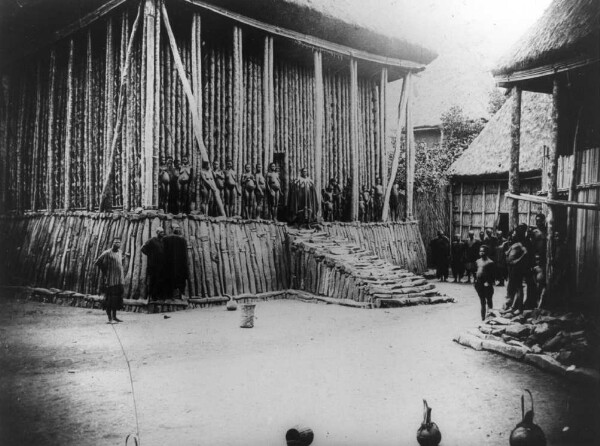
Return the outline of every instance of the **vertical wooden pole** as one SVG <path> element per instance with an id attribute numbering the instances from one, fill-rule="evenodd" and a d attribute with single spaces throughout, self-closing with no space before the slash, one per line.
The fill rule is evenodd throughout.
<path id="1" fill-rule="evenodd" d="M 121 165 L 122 169 L 121 182 L 122 198 L 123 210 L 128 211 L 131 207 L 131 196 L 130 192 L 131 188 L 130 178 L 131 154 L 132 149 L 127 138 L 128 134 L 128 125 L 122 125 L 118 127 L 119 123 L 113 119 L 111 122 L 115 129 L 120 127 L 121 135 L 117 135 L 117 140 L 120 136 L 121 150 Z M 123 79 L 128 68 L 128 60 L 127 55 L 129 32 L 129 15 L 127 9 L 122 13 L 121 20 L 120 61 L 120 66 L 119 70 L 121 79 Z M 111 131 L 111 139 L 105 150 L 105 155 L 106 159 L 104 175 L 105 177 L 110 170 L 110 155 L 109 150 L 115 138 L 113 131 Z M 119 96 L 116 98 L 117 102 L 117 114 L 119 105 L 121 91 L 124 89 L 120 86 Z M 130 114 L 131 104 L 124 113 Z"/>
<path id="2" fill-rule="evenodd" d="M 511 193 L 516 194 L 520 193 L 519 163 L 520 143 L 521 107 L 521 89 L 515 85 L 512 90 L 512 99 L 511 130 L 511 145 L 508 188 Z M 518 200 L 511 199 L 510 206 L 509 222 L 510 226 L 509 230 L 515 229 L 519 222 L 519 211 Z"/>
<path id="3" fill-rule="evenodd" d="M 461 180 L 460 187 L 460 198 L 459 219 L 459 229 L 460 237 L 462 240 L 463 236 L 463 208 L 464 204 L 463 189 L 464 184 Z"/>
<path id="4" fill-rule="evenodd" d="M 323 138 L 324 106 L 324 91 L 323 82 L 322 53 L 316 49 L 313 53 L 314 57 L 314 144 L 314 160 L 313 164 L 315 168 L 315 186 L 317 191 L 317 195 L 319 203 L 318 210 L 318 215 L 321 214 L 320 198 L 323 187 L 322 168 L 323 148 L 322 144 Z"/>
<path id="5" fill-rule="evenodd" d="M 7 181 L 9 169 L 8 168 L 8 149 L 9 121 L 10 121 L 8 109 L 9 110 L 10 76 L 4 74 L 1 79 L 2 83 L 2 105 L 1 103 L 2 113 L 0 116 L 1 121 L 0 146 L 0 212 L 4 213 L 7 209 L 7 195 L 8 181 Z"/>
<path id="6" fill-rule="evenodd" d="M 87 210 L 92 210 L 94 201 L 93 198 L 94 195 L 92 185 L 93 156 L 92 152 L 93 148 L 93 136 L 92 115 L 93 111 L 92 84 L 92 42 L 91 31 L 88 29 L 86 37 L 86 60 L 85 83 L 84 98 L 85 102 L 84 111 L 84 166 L 85 183 L 84 202 Z M 98 171 L 98 166 L 95 166 L 95 170 Z"/>
<path id="7" fill-rule="evenodd" d="M 548 199 L 557 199 L 557 177 L 558 155 L 559 111 L 560 100 L 562 92 L 562 86 L 556 75 L 553 80 L 551 122 L 552 126 L 551 140 L 549 147 L 549 161 L 547 174 L 548 178 Z M 554 250 L 555 246 L 554 238 L 555 232 L 555 206 L 548 204 L 547 228 L 546 273 L 548 297 L 552 300 L 554 286 L 556 285 L 555 280 Z"/>
<path id="8" fill-rule="evenodd" d="M 570 183 L 569 184 L 568 201 L 576 201 L 576 190 L 580 174 L 580 152 L 578 149 L 578 138 L 581 115 L 583 108 L 580 108 L 577 118 L 573 142 L 573 147 L 571 161 Z M 567 230 L 566 239 L 569 243 L 570 246 L 574 246 L 574 237 L 575 233 L 574 229 L 576 222 L 577 209 L 568 206 L 567 211 Z"/>
<path id="9" fill-rule="evenodd" d="M 106 45 L 105 62 L 106 66 L 105 70 L 104 89 L 104 133 L 102 154 L 103 160 L 103 167 L 97 166 L 97 170 L 103 175 L 98 177 L 98 184 L 101 184 L 101 179 L 108 168 L 108 149 L 112 140 L 114 120 L 114 76 L 115 78 L 113 27 L 113 19 L 109 17 L 106 24 Z"/>
<path id="10" fill-rule="evenodd" d="M 240 153 L 242 149 L 242 139 L 244 118 L 243 101 L 244 103 L 243 78 L 242 36 L 242 29 L 234 25 L 233 32 L 233 109 L 233 124 L 232 159 L 234 167 L 240 175 L 241 168 Z"/>
<path id="11" fill-rule="evenodd" d="M 63 205 L 65 210 L 68 210 L 71 206 L 71 156 L 72 148 L 73 126 L 74 91 L 73 69 L 74 49 L 74 42 L 71 37 L 68 44 L 67 82 L 67 96 L 65 132 L 65 144 L 64 167 L 64 201 Z"/>
<path id="12" fill-rule="evenodd" d="M 389 217 L 389 203 L 391 192 L 397 173 L 401 150 L 402 152 L 402 135 L 403 123 L 406 111 L 407 95 L 407 88 L 409 81 L 410 73 L 407 73 L 403 79 L 398 108 L 398 115 L 396 133 L 396 145 L 392 162 L 389 179 L 384 198 L 382 217 L 382 221 L 388 221 Z"/>
<path id="13" fill-rule="evenodd" d="M 273 38 L 267 35 L 264 40 L 263 76 L 262 92 L 263 106 L 263 156 L 262 160 L 263 168 L 263 172 L 266 172 L 267 168 L 273 157 L 274 149 L 274 78 L 273 55 Z"/>
<path id="14" fill-rule="evenodd" d="M 499 213 L 500 209 L 501 197 L 501 191 L 502 183 L 498 181 L 497 188 L 497 193 L 495 211 L 494 222 L 495 228 L 492 228 L 496 230 L 497 230 Z M 504 237 L 508 236 L 506 235 L 508 234 L 503 234 Z"/>
<path id="15" fill-rule="evenodd" d="M 482 218 L 482 225 L 481 223 L 482 228 L 481 230 L 485 231 L 485 218 L 486 198 L 486 184 L 484 180 L 483 184 L 482 193 L 482 212 L 481 210 Z"/>
<path id="16" fill-rule="evenodd" d="M 412 119 L 412 82 L 410 74 L 407 78 L 407 87 L 406 94 L 407 98 L 406 109 L 406 164 L 407 168 L 406 191 L 406 201 L 407 219 L 411 221 L 414 217 L 414 185 L 415 175 L 416 153 L 416 149 L 414 141 L 414 137 Z"/>
<path id="17" fill-rule="evenodd" d="M 54 209 L 54 199 L 53 174 L 55 174 L 54 165 L 54 121 L 55 117 L 54 112 L 54 100 L 56 85 L 56 50 L 53 48 L 50 55 L 49 70 L 48 107 L 47 140 L 47 144 L 46 148 L 47 152 L 47 166 L 46 187 L 46 209 L 50 211 Z"/>
<path id="18" fill-rule="evenodd" d="M 379 127 L 378 131 L 379 137 L 380 165 L 379 167 L 380 171 L 380 176 L 383 184 L 387 184 L 387 125 L 386 100 L 387 94 L 388 72 L 387 68 L 383 67 L 381 71 L 379 94 Z"/>
<path id="19" fill-rule="evenodd" d="M 358 84 L 357 63 L 356 59 L 350 58 L 350 174 L 351 182 L 350 221 L 357 221 L 358 219 L 359 172 L 358 165 L 359 156 L 358 152 L 359 148 L 358 143 Z"/>
<path id="20" fill-rule="evenodd" d="M 32 189 L 30 209 L 34 211 L 37 210 L 38 182 L 38 174 L 41 174 L 38 161 L 39 157 L 41 135 L 40 137 L 41 129 L 41 105 L 42 101 L 41 92 L 41 62 L 38 61 L 36 73 L 36 92 L 35 113 L 33 142 L 32 165 L 32 178 L 30 178 Z"/>
<path id="21" fill-rule="evenodd" d="M 145 60 L 145 74 L 142 78 L 146 81 L 142 86 L 145 106 L 143 112 L 141 138 L 142 136 L 142 166 L 141 203 L 143 208 L 149 208 L 153 206 L 154 183 L 153 160 L 154 153 L 155 121 L 155 85 L 156 65 L 155 43 L 156 33 L 155 20 L 157 12 L 156 0 L 145 0 L 143 20 L 144 28 L 142 49 Z"/>
<path id="22" fill-rule="evenodd" d="M 159 170 L 159 153 L 161 148 L 160 127 L 162 123 L 161 118 L 162 105 L 161 102 L 161 89 L 162 85 L 161 78 L 161 52 L 160 39 L 161 21 L 159 5 L 162 0 L 155 0 L 154 21 L 154 112 L 153 114 L 154 120 L 152 160 L 151 181 L 152 187 L 152 206 L 157 209 L 159 204 L 159 196 L 157 175 Z M 200 34 L 199 28 L 197 33 Z M 202 97 L 200 93 L 198 97 Z"/>

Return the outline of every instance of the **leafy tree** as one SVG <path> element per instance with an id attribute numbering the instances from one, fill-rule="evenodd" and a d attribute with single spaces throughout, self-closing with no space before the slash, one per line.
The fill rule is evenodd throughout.
<path id="1" fill-rule="evenodd" d="M 481 131 L 487 121 L 483 119 L 472 120 L 466 117 L 461 107 L 453 106 L 441 116 L 443 135 L 442 143 L 430 146 L 423 143 L 419 144 L 416 149 L 415 186 L 416 190 L 433 192 L 448 184 L 447 170 L 450 166 L 464 151 Z M 401 187 L 405 187 L 406 169 L 405 157 L 401 157 L 396 179 Z"/>

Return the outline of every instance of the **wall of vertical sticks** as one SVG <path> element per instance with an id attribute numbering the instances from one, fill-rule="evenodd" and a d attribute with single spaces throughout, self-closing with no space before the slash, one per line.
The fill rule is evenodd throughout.
<path id="1" fill-rule="evenodd" d="M 254 168 L 260 164 L 264 173 L 277 154 L 285 182 L 295 178 L 303 166 L 314 179 L 318 168 L 323 185 L 335 176 L 343 187 L 351 179 L 350 136 L 350 78 L 347 60 L 328 55 L 323 56 L 323 104 L 322 159 L 315 161 L 315 66 L 304 59 L 289 58 L 273 39 L 224 20 L 215 25 L 211 17 L 203 21 L 198 13 L 187 14 L 172 10 L 173 29 L 185 70 L 198 98 L 204 142 L 210 159 L 224 167 L 226 160 L 231 159 L 239 175 L 248 163 Z M 49 210 L 97 210 L 108 165 L 108 153 L 115 126 L 120 79 L 137 5 L 129 2 L 66 39 L 14 66 L 3 76 L 3 146 L 8 149 L 4 160 L 7 174 L 0 185 L 5 192 L 2 207 L 4 211 Z M 116 146 L 115 171 L 112 192 L 113 208 L 127 210 L 158 205 L 158 164 L 170 157 L 177 161 L 187 156 L 196 172 L 200 167 L 200 153 L 194 138 L 192 117 L 176 69 L 160 14 L 157 10 L 154 15 L 146 16 L 135 35 L 121 138 Z M 383 127 L 381 83 L 388 81 L 378 72 L 373 75 L 359 75 L 358 80 L 358 183 L 369 187 L 387 173 L 381 134 Z M 199 181 L 193 181 L 191 210 L 199 208 Z M 157 64 L 154 73 L 148 66 L 153 61 Z"/>
<path id="2" fill-rule="evenodd" d="M 99 272 L 93 263 L 100 253 L 111 246 L 114 237 L 121 237 L 125 279 L 125 299 L 137 300 L 146 298 L 146 257 L 141 252 L 142 244 L 151 237 L 160 224 L 169 233 L 172 223 L 178 223 L 188 243 L 189 277 L 185 294 L 195 297 L 220 296 L 224 293 L 234 295 L 263 293 L 289 289 L 289 263 L 285 225 L 281 223 L 250 221 L 217 220 L 195 216 L 174 218 L 151 211 L 142 214 L 132 213 L 99 213 L 83 211 L 38 213 L 0 218 L 0 242 L 2 258 L 0 262 L 0 282 L 4 285 L 36 286 L 73 291 L 84 294 L 98 294 Z"/>

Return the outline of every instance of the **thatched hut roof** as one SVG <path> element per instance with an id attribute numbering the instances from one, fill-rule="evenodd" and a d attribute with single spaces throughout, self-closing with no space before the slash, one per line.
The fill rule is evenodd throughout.
<path id="1" fill-rule="evenodd" d="M 432 61 L 438 55 L 414 42 L 409 41 L 410 36 L 403 34 L 399 31 L 393 34 L 382 31 L 384 29 L 372 15 L 367 21 L 357 11 L 344 8 L 343 0 L 167 0 L 167 7 L 188 6 L 210 4 L 273 25 L 379 55 L 401 59 L 425 65 Z M 123 0 L 90 0 L 75 2 L 71 0 L 20 0 L 16 2 L 0 1 L 0 56 L 3 60 L 7 56 L 12 59 L 16 51 L 30 52 L 34 49 L 48 44 L 56 31 L 76 22 L 101 6 L 105 8 L 123 3 Z"/>
<path id="2" fill-rule="evenodd" d="M 514 100 L 511 96 L 487 124 L 478 136 L 465 151 L 451 166 L 448 172 L 450 176 L 472 177 L 495 176 L 504 176 L 508 173 L 510 162 L 511 140 L 510 132 L 511 122 L 511 111 Z M 551 122 L 550 118 L 552 102 L 550 95 L 538 93 L 522 92 L 521 129 L 519 171 L 524 174 L 531 174 L 540 171 L 542 166 L 543 146 L 550 146 L 551 136 Z"/>
<path id="3" fill-rule="evenodd" d="M 504 77 L 518 71 L 530 70 L 567 61 L 572 62 L 598 59 L 600 51 L 600 0 L 554 0 L 542 16 L 500 60 L 493 71 L 494 76 Z M 540 75 L 547 74 L 543 69 Z"/>

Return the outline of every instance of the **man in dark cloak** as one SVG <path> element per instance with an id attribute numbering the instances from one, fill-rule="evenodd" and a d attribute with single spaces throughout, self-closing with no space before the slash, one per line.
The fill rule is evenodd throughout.
<path id="1" fill-rule="evenodd" d="M 469 231 L 467 240 L 465 242 L 466 256 L 465 261 L 465 265 L 467 277 L 467 283 L 470 283 L 472 274 L 474 280 L 475 280 L 476 262 L 479 257 L 479 251 L 481 244 L 482 244 L 480 240 L 474 238 L 474 231 Z"/>
<path id="2" fill-rule="evenodd" d="M 460 240 L 460 235 L 455 233 L 451 247 L 451 268 L 455 283 L 461 282 L 465 271 L 465 246 L 464 242 Z"/>
<path id="3" fill-rule="evenodd" d="M 299 225 L 304 223 L 308 226 L 311 222 L 315 222 L 317 218 L 318 206 L 318 199 L 317 194 L 313 180 L 308 177 L 307 168 L 302 168 L 300 177 L 293 181 L 290 187 L 289 202 L 290 221 Z"/>
<path id="4" fill-rule="evenodd" d="M 188 269 L 188 253 L 187 242 L 182 235 L 181 228 L 178 224 L 172 224 L 173 233 L 164 237 L 164 244 L 166 267 L 166 275 L 169 298 L 173 297 L 177 289 L 177 296 L 181 297 L 185 294 L 186 282 L 189 276 Z"/>
<path id="5" fill-rule="evenodd" d="M 442 231 L 437 231 L 437 238 L 431 241 L 430 244 L 434 266 L 436 267 L 436 277 L 441 281 L 447 281 L 448 273 L 450 250 L 450 243 L 448 239 Z"/>
<path id="6" fill-rule="evenodd" d="M 147 269 L 146 269 L 148 285 L 148 296 L 150 300 L 161 300 L 165 299 L 165 258 L 164 245 L 163 241 L 165 233 L 163 227 L 156 228 L 156 236 L 151 238 L 142 246 L 141 253 L 147 256 Z"/>

